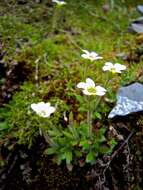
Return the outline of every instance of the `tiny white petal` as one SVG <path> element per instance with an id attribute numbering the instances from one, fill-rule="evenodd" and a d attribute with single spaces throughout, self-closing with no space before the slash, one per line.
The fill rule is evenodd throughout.
<path id="1" fill-rule="evenodd" d="M 118 73 L 122 73 L 121 70 L 115 69 L 115 72 Z"/>
<path id="2" fill-rule="evenodd" d="M 53 3 L 57 3 L 57 5 L 63 5 L 67 3 L 65 1 L 53 0 L 52 1 Z"/>
<path id="3" fill-rule="evenodd" d="M 85 89 L 87 85 L 86 84 L 85 82 L 81 82 L 77 84 L 78 89 L 79 88 L 81 88 Z"/>
<path id="4" fill-rule="evenodd" d="M 89 59 L 89 55 L 85 54 L 82 54 L 81 57 L 83 57 L 85 59 Z"/>
<path id="5" fill-rule="evenodd" d="M 126 66 L 124 65 L 122 65 L 118 63 L 117 62 L 114 66 L 120 70 L 126 70 Z"/>
<path id="6" fill-rule="evenodd" d="M 95 89 L 96 87 L 96 95 L 101 96 L 105 95 L 106 91 L 106 89 L 100 86 L 96 86 Z"/>
<path id="7" fill-rule="evenodd" d="M 33 111 L 37 111 L 37 106 L 34 102 L 32 105 L 31 103 L 31 107 Z"/>
<path id="8" fill-rule="evenodd" d="M 51 107 L 53 106 L 49 107 L 48 113 L 49 112 L 51 114 L 55 112 L 56 108 L 55 110 L 55 107 Z"/>
<path id="9" fill-rule="evenodd" d="M 87 86 L 91 87 L 95 87 L 95 84 L 93 80 L 89 78 L 87 78 L 86 81 Z"/>
<path id="10" fill-rule="evenodd" d="M 102 69 L 103 71 L 107 71 L 110 70 L 108 66 L 103 66 Z"/>
<path id="11" fill-rule="evenodd" d="M 85 50 L 82 50 L 84 53 L 89 55 L 90 54 L 89 51 Z"/>
<path id="12" fill-rule="evenodd" d="M 100 86 L 96 86 L 96 90 L 99 91 L 107 92 L 105 91 L 108 91 L 104 88 Z"/>
<path id="13" fill-rule="evenodd" d="M 103 57 L 97 56 L 93 59 L 97 60 L 100 59 L 103 59 Z"/>
<path id="14" fill-rule="evenodd" d="M 91 52 L 90 55 L 95 57 L 99 55 L 95 52 Z"/>
<path id="15" fill-rule="evenodd" d="M 105 65 L 111 67 L 113 67 L 113 63 L 109 62 L 106 62 Z"/>
<path id="16" fill-rule="evenodd" d="M 36 104 L 38 105 L 37 106 L 40 108 L 42 108 L 46 106 L 46 103 L 49 108 L 50 104 L 48 103 L 40 102 Z"/>
<path id="17" fill-rule="evenodd" d="M 84 89 L 83 92 L 85 95 L 93 95 L 86 89 Z"/>

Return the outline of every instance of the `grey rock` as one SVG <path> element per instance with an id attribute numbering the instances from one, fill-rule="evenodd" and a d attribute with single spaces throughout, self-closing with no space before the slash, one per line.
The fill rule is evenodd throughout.
<path id="1" fill-rule="evenodd" d="M 136 82 L 126 87 L 121 87 L 117 95 L 117 101 L 116 105 L 109 114 L 108 117 L 108 118 L 112 118 L 116 116 L 125 116 L 129 114 L 138 112 L 143 111 L 143 85 L 139 83 Z"/>
<path id="2" fill-rule="evenodd" d="M 137 18 L 137 19 L 132 21 L 132 22 L 129 26 L 128 28 L 129 32 L 143 33 L 143 17 L 141 17 Z"/>
<path id="3" fill-rule="evenodd" d="M 138 19 L 133 20 L 133 23 L 135 23 L 138 24 L 136 23 L 143 24 L 143 16 L 141 17 L 136 18 Z"/>
<path id="4" fill-rule="evenodd" d="M 143 5 L 138 5 L 137 8 L 138 11 L 142 14 L 143 14 Z"/>
<path id="5" fill-rule="evenodd" d="M 131 26 L 132 30 L 137 33 L 143 33 L 143 24 L 137 23 L 132 23 Z"/>

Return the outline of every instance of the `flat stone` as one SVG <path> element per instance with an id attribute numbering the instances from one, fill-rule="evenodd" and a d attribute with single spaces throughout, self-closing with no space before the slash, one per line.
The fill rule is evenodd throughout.
<path id="1" fill-rule="evenodd" d="M 143 85 L 137 82 L 125 87 L 121 87 L 117 95 L 117 101 L 116 105 L 109 114 L 108 117 L 108 118 L 112 118 L 116 116 L 125 116 L 129 114 L 138 112 L 143 111 Z"/>
<path id="2" fill-rule="evenodd" d="M 137 23 L 132 23 L 131 25 L 131 29 L 135 32 L 141 34 L 139 33 L 143 33 L 143 24 Z"/>
<path id="3" fill-rule="evenodd" d="M 142 14 L 143 14 L 143 5 L 138 5 L 137 8 L 138 11 Z"/>
<path id="4" fill-rule="evenodd" d="M 141 17 L 137 18 L 137 19 L 132 21 L 132 22 L 129 26 L 128 28 L 129 32 L 143 33 L 143 17 Z"/>

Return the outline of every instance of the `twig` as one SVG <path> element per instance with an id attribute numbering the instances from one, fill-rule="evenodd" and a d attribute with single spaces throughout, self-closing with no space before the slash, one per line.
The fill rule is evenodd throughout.
<path id="1" fill-rule="evenodd" d="M 127 145 L 130 138 L 131 138 L 134 132 L 135 131 L 132 131 L 127 138 L 121 145 L 113 154 L 111 157 L 110 161 L 106 163 L 106 166 L 103 171 L 103 176 L 105 176 L 105 173 L 106 171 L 109 167 L 114 158 L 116 157 L 119 152 L 125 145 L 126 143 Z M 105 183 L 105 180 L 104 181 Z"/>
<path id="2" fill-rule="evenodd" d="M 108 162 L 110 162 L 109 165 L 113 159 L 125 145 L 126 144 L 127 144 L 129 140 L 132 136 L 134 132 L 135 131 L 132 131 L 127 138 L 122 144 L 114 153 L 111 157 L 111 160 Z"/>

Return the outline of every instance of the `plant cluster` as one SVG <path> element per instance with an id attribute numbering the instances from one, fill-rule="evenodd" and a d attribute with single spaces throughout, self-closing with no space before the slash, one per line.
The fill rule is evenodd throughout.
<path id="1" fill-rule="evenodd" d="M 108 154 L 112 152 L 114 147 L 116 143 L 113 138 L 107 140 L 105 133 L 107 129 L 103 126 L 98 128 L 94 127 L 94 120 L 100 118 L 102 121 L 102 114 L 98 113 L 99 102 L 103 100 L 101 97 L 105 95 L 107 91 L 106 89 L 99 85 L 96 86 L 94 82 L 91 78 L 86 78 L 86 82 L 79 82 L 76 87 L 82 89 L 82 93 L 87 96 L 84 97 L 80 96 L 81 102 L 85 102 L 86 107 L 84 112 L 86 112 L 86 116 L 79 124 L 73 117 L 73 113 L 71 112 L 69 113 L 65 110 L 63 114 L 63 119 L 65 122 L 66 126 L 63 127 L 61 123 L 56 122 L 52 119 L 49 125 L 43 127 L 41 123 L 39 129 L 40 130 L 40 134 L 44 136 L 47 142 L 49 147 L 45 150 L 45 154 L 54 155 L 55 160 L 59 165 L 65 159 L 68 169 L 72 169 L 72 164 L 78 164 L 82 166 L 86 163 L 95 164 L 97 157 L 103 154 Z M 51 103 L 38 102 L 40 103 L 35 103 L 31 105 L 32 110 L 36 112 L 40 117 L 47 118 L 47 120 L 50 120 L 50 115 L 58 111 L 58 104 L 54 107 L 49 104 Z M 83 50 L 84 54 L 80 55 L 85 59 L 90 60 L 90 63 L 87 61 L 85 65 L 86 73 L 84 71 L 81 77 L 85 78 L 88 73 L 88 64 L 92 64 L 93 61 L 103 58 L 97 55 L 97 53 L 93 52 L 88 52 L 87 50 Z M 106 62 L 102 69 L 105 71 L 109 71 L 113 75 L 117 73 L 121 73 L 124 70 L 126 70 L 126 66 L 119 64 L 120 63 L 113 64 L 109 62 Z M 108 81 L 104 84 L 107 85 Z M 41 122 L 43 121 L 40 119 Z"/>
<path id="2" fill-rule="evenodd" d="M 59 37 L 57 36 L 54 43 L 51 39 L 45 40 L 43 44 L 37 45 L 33 48 L 33 53 L 35 50 L 35 55 L 39 52 L 45 56 L 40 56 L 35 62 L 36 67 L 35 72 L 36 88 L 35 85 L 24 84 L 21 92 L 15 95 L 9 105 L 5 110 L 7 109 L 7 113 L 1 109 L 2 114 L 0 119 L 0 124 L 2 131 L 2 139 L 6 133 L 11 131 L 15 141 L 21 144 L 28 144 L 29 148 L 39 135 L 43 136 L 48 144 L 47 143 L 47 148 L 44 153 L 48 155 L 53 155 L 55 161 L 60 164 L 65 161 L 69 169 L 72 169 L 72 165 L 78 163 L 81 167 L 86 163 L 94 164 L 99 156 L 106 154 L 111 154 L 116 143 L 114 138 L 107 137 L 106 133 L 108 129 L 105 127 L 104 123 L 103 114 L 107 119 L 106 102 L 110 101 L 109 96 L 112 96 L 112 81 L 114 81 L 116 74 L 121 74 L 126 68 L 127 66 L 117 63 L 106 62 L 104 66 L 102 66 L 103 73 L 108 71 L 106 79 L 101 87 L 99 84 L 99 80 L 96 80 L 97 86 L 91 76 L 91 70 L 94 72 L 93 66 L 95 66 L 97 60 L 101 61 L 104 59 L 94 51 L 90 52 L 84 49 L 81 56 L 84 60 L 82 64 L 77 67 L 72 65 L 68 66 L 61 63 L 61 65 L 56 64 L 52 65 L 50 61 L 47 61 L 45 50 L 48 47 L 49 54 L 51 48 L 53 57 L 60 52 L 56 48 L 55 42 L 58 43 L 65 42 L 67 39 L 64 34 Z M 67 4 L 63 1 L 53 0 L 55 13 L 53 15 L 52 26 L 52 30 L 50 34 L 54 33 L 57 26 L 60 15 L 58 16 L 63 5 Z M 46 76 L 40 78 L 40 66 L 43 65 L 43 72 Z M 77 74 L 75 80 L 69 78 L 75 74 Z M 2 121 L 2 117 L 7 118 L 7 121 Z M 56 76 L 60 76 L 60 79 L 55 80 Z M 46 73 L 46 67 L 49 67 L 49 71 Z M 50 75 L 46 81 L 47 73 Z M 60 62 L 60 56 L 56 58 Z M 70 66 L 74 68 L 70 72 Z M 81 89 L 82 93 L 77 90 Z M 45 63 L 42 65 L 42 60 Z M 74 69 L 77 71 L 74 73 Z M 62 69 L 63 73 L 60 72 Z"/>

